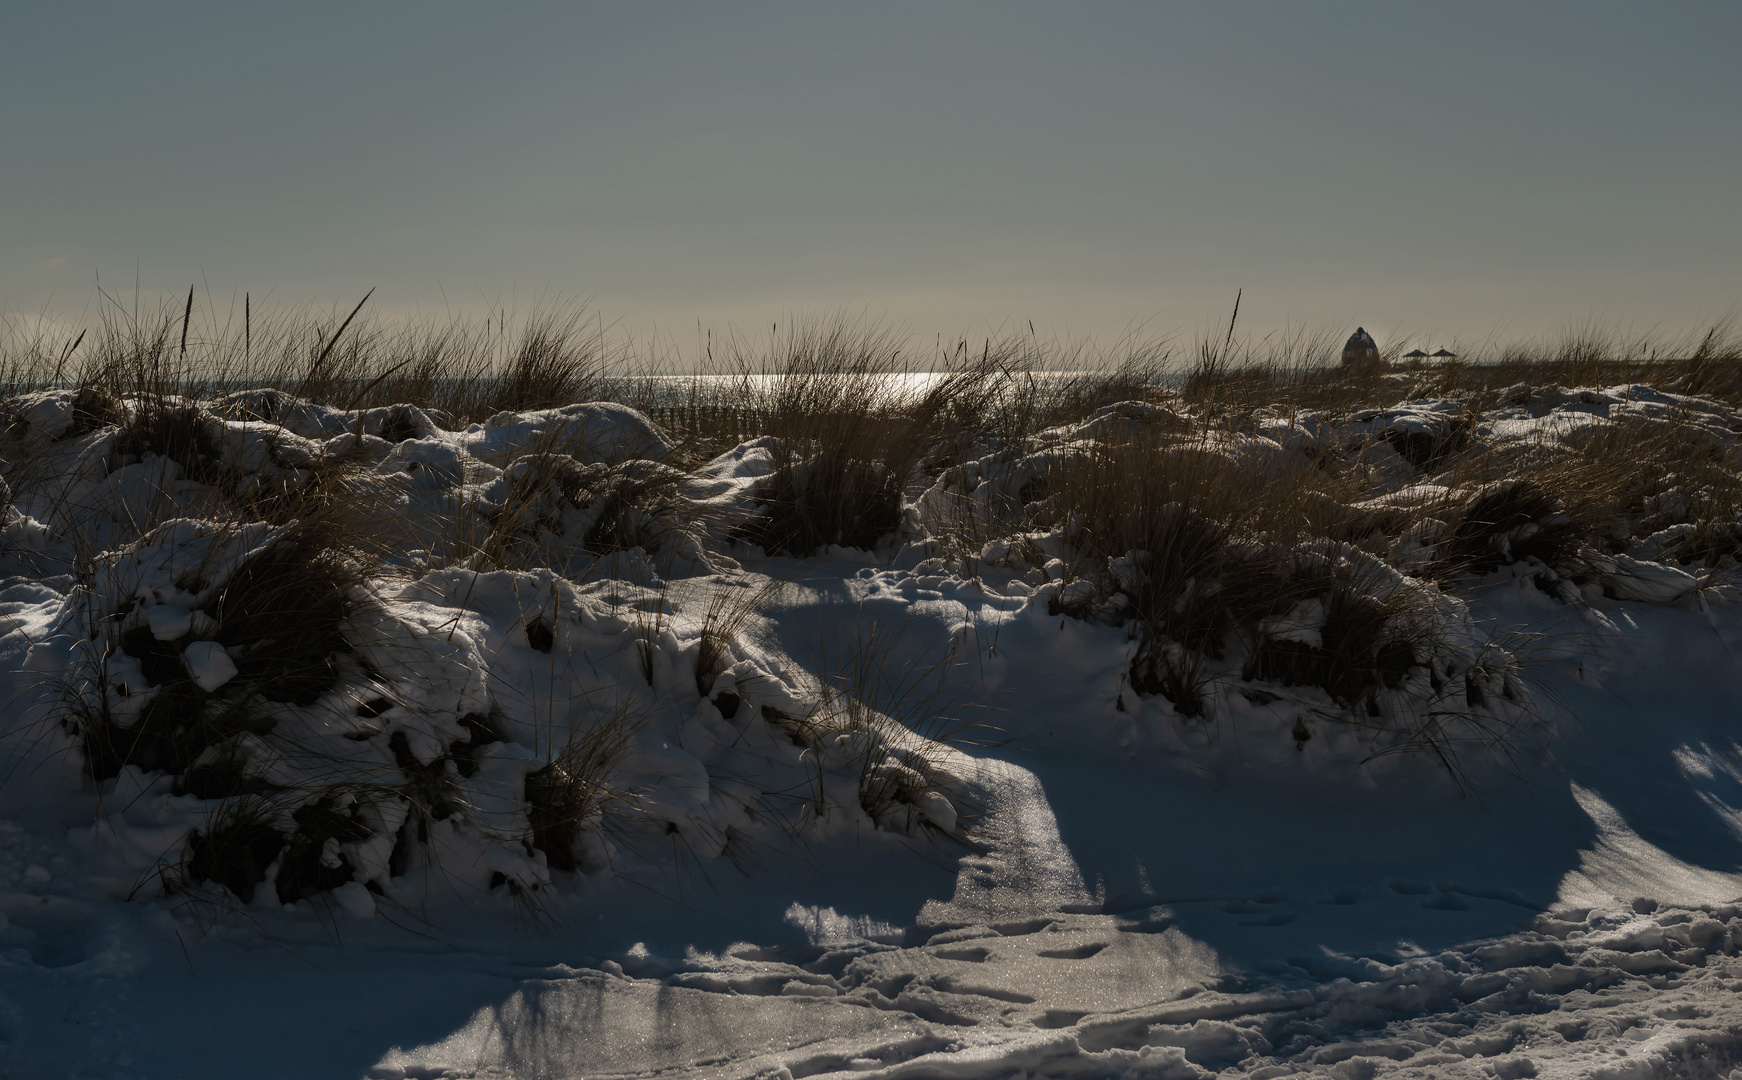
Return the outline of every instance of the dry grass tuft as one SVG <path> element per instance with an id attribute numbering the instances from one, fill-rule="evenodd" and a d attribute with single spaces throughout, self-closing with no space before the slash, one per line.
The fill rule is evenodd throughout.
<path id="1" fill-rule="evenodd" d="M 238 679 L 265 700 L 308 706 L 333 687 L 338 677 L 332 657 L 349 650 L 342 628 L 357 604 L 365 602 L 364 585 L 369 576 L 368 551 L 355 543 L 355 537 L 327 520 L 303 521 L 246 561 L 222 587 L 206 612 L 216 621 L 214 640 L 237 652 Z"/>
<path id="2" fill-rule="evenodd" d="M 763 512 L 736 530 L 733 538 L 761 545 L 768 552 L 804 556 L 832 544 L 869 550 L 900 528 L 902 495 L 931 453 L 995 400 L 1010 377 L 1002 356 L 961 354 L 920 392 L 911 392 L 896 376 L 904 374 L 900 339 L 887 328 L 837 317 L 798 325 L 777 340 L 772 359 L 759 364 L 741 355 L 732 395 L 743 430 L 772 437 L 776 469 L 755 494 Z"/>
<path id="3" fill-rule="evenodd" d="M 695 679 L 698 693 L 713 701 L 726 720 L 734 717 L 740 704 L 738 694 L 728 691 L 715 693 L 715 684 L 718 677 L 732 667 L 734 642 L 750 621 L 780 597 L 789 583 L 780 579 L 770 579 L 757 588 L 742 581 L 727 579 L 709 595 L 703 614 L 695 659 Z"/>
<path id="4" fill-rule="evenodd" d="M 644 721 L 627 700 L 621 706 L 596 718 L 589 726 L 572 731 L 568 739 L 543 767 L 526 775 L 525 788 L 533 848 L 544 852 L 549 867 L 571 872 L 583 868 L 589 861 L 583 834 L 590 829 L 603 826 L 608 810 L 614 805 L 631 806 L 624 793 L 607 786 L 607 780 L 631 750 Z"/>
<path id="5" fill-rule="evenodd" d="M 257 784 L 245 774 L 234 740 L 245 734 L 263 735 L 275 727 L 266 703 L 312 705 L 338 683 L 337 656 L 350 651 L 342 626 L 359 604 L 366 603 L 370 566 L 352 535 L 330 521 L 311 519 L 289 528 L 246 560 L 213 589 L 199 568 L 181 585 L 190 594 L 212 593 L 185 631 L 172 638 L 160 638 L 148 623 L 116 634 L 117 651 L 135 661 L 146 685 L 121 694 L 150 693 L 143 709 L 120 708 L 105 666 L 96 672 L 97 687 L 68 685 L 62 693 L 80 736 L 86 772 L 95 780 L 112 779 L 127 765 L 173 775 L 182 790 L 211 798 L 248 792 Z M 190 645 L 207 641 L 230 657 L 236 674 L 216 689 L 203 688 L 183 662 Z M 83 677 L 79 668 L 68 677 Z"/>
<path id="6" fill-rule="evenodd" d="M 880 827 L 910 834 L 926 831 L 959 838 L 961 817 L 974 808 L 968 791 L 946 765 L 953 748 L 969 741 L 982 726 L 951 698 L 951 662 L 914 666 L 903 654 L 903 626 L 862 617 L 854 620 L 852 635 L 831 649 L 823 642 L 815 662 L 817 708 L 808 716 L 787 723 L 796 744 L 806 746 L 816 771 L 812 810 L 820 816 L 828 813 L 826 775 L 842 771 L 854 777 L 858 806 Z"/>
<path id="7" fill-rule="evenodd" d="M 262 796 L 249 796 L 225 800 L 208 815 L 204 824 L 190 835 L 183 861 L 166 875 L 165 884 L 170 892 L 181 891 L 191 885 L 209 881 L 222 887 L 246 905 L 253 900 L 256 887 L 264 881 L 268 867 L 279 857 L 286 844 L 284 835 L 276 828 L 278 808 L 272 799 Z"/>
<path id="8" fill-rule="evenodd" d="M 1216 681 L 1231 678 L 1321 689 L 1356 723 L 1384 727 L 1388 698 L 1413 673 L 1434 684 L 1444 680 L 1429 664 L 1447 627 L 1436 587 L 1404 577 L 1353 541 L 1384 550 L 1413 518 L 1405 513 L 1388 522 L 1349 513 L 1345 479 L 1310 464 L 1249 452 L 1204 429 L 1106 441 L 1061 456 L 1025 510 L 1028 527 L 1059 528 L 1074 557 L 1054 602 L 1054 613 L 1130 626 L 1136 642 L 1127 678 L 1136 693 L 1162 695 L 1185 717 L 1209 717 Z M 1523 522 L 1553 522 L 1552 500 L 1538 488 L 1515 484 L 1479 490 L 1460 505 L 1443 558 L 1447 574 L 1522 556 L 1533 541 L 1546 547 L 1563 540 L 1556 529 L 1522 530 Z M 1412 732 L 1420 723 L 1407 709 L 1389 721 Z"/>

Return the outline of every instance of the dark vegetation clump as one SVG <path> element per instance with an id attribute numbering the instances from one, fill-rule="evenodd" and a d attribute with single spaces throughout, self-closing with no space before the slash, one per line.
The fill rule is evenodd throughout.
<path id="1" fill-rule="evenodd" d="M 1385 601 L 1339 583 L 1317 598 L 1324 606 L 1323 622 L 1317 629 L 1318 643 L 1258 635 L 1244 667 L 1243 677 L 1294 686 L 1319 686 L 1335 701 L 1363 716 L 1381 716 L 1377 695 L 1381 689 L 1395 689 L 1411 669 L 1424 662 L 1409 639 L 1397 635 L 1396 613 Z"/>
<path id="2" fill-rule="evenodd" d="M 243 795 L 265 793 L 272 787 L 260 778 L 248 775 L 246 757 L 233 742 L 219 742 L 211 745 L 184 771 L 174 789 L 177 795 L 185 794 L 208 800 L 221 800 Z M 258 734 L 263 734 L 270 729 L 269 725 L 257 722 L 243 729 Z"/>
<path id="3" fill-rule="evenodd" d="M 175 776 L 190 775 L 182 782 L 185 790 L 247 787 L 245 778 L 227 773 L 220 761 L 206 762 L 196 771 L 196 764 L 212 747 L 246 731 L 262 735 L 274 727 L 249 701 L 209 694 L 186 676 L 177 656 L 174 673 L 155 686 L 156 693 L 135 724 L 126 726 L 101 719 L 85 724 L 83 749 L 87 773 L 95 780 L 112 779 L 128 764 L 148 772 L 160 770 Z"/>
<path id="4" fill-rule="evenodd" d="M 271 802 L 261 797 L 244 797 L 226 801 L 213 813 L 204 826 L 191 834 L 180 869 L 180 881 L 171 881 L 172 886 L 210 882 L 221 886 L 246 904 L 252 901 L 257 885 L 264 880 L 268 869 L 285 848 L 285 836 L 274 826 L 276 811 Z"/>
<path id="5" fill-rule="evenodd" d="M 1329 531 L 1364 532 L 1324 507 L 1336 503 L 1330 478 L 1310 473 L 1278 475 L 1271 466 L 1244 462 L 1211 442 L 1149 436 L 1105 444 L 1065 460 L 1040 488 L 1047 496 L 1026 509 L 1031 523 L 1062 525 L 1076 559 L 1054 604 L 1057 613 L 1130 626 L 1137 642 L 1127 675 L 1136 693 L 1162 695 L 1185 717 L 1207 716 L 1211 683 L 1236 660 L 1239 679 L 1322 688 L 1332 700 L 1364 717 L 1381 716 L 1380 691 L 1397 688 L 1410 671 L 1425 666 L 1429 650 L 1418 613 L 1431 603 L 1431 586 L 1397 589 L 1394 572 L 1349 540 L 1326 535 Z M 1509 516 L 1481 533 L 1474 522 L 1495 515 L 1493 497 L 1472 500 L 1477 512 L 1466 532 L 1486 553 L 1493 528 L 1518 529 Z"/>
<path id="6" fill-rule="evenodd" d="M 275 865 L 274 888 L 278 902 L 287 904 L 324 893 L 355 879 L 355 872 L 343 845 L 366 840 L 373 832 L 358 816 L 363 805 L 354 795 L 324 793 L 283 815 L 281 798 L 270 795 L 249 794 L 223 801 L 190 837 L 182 861 L 166 881 L 172 890 L 204 882 L 216 883 L 245 904 L 250 902 Z"/>
<path id="7" fill-rule="evenodd" d="M 602 821 L 609 805 L 621 797 L 606 782 L 631 749 L 641 723 L 624 707 L 596 720 L 589 728 L 574 733 L 543 767 L 526 774 L 524 796 L 527 804 L 532 849 L 544 852 L 548 865 L 554 869 L 572 872 L 582 868 L 581 836 L 585 829 Z"/>
<path id="8" fill-rule="evenodd" d="M 900 342 L 886 330 L 837 321 L 793 328 L 778 343 L 777 360 L 755 371 L 745 359 L 734 396 L 748 426 L 770 437 L 775 469 L 755 492 L 762 514 L 737 529 L 734 538 L 762 545 L 767 551 L 806 556 L 829 544 L 870 548 L 898 526 L 902 482 L 920 459 L 923 436 L 908 417 L 900 416 L 901 396 L 888 377 L 900 369 Z"/>
<path id="9" fill-rule="evenodd" d="M 114 777 L 129 763 L 147 771 L 161 770 L 180 778 L 183 789 L 196 793 L 243 790 L 251 786 L 230 750 L 213 756 L 210 752 L 243 733 L 264 734 L 275 726 L 264 703 L 310 706 L 337 684 L 336 656 L 351 650 L 341 628 L 362 596 L 365 566 L 328 526 L 315 522 L 292 529 L 248 558 L 224 581 L 201 611 L 211 628 L 200 633 L 192 630 L 173 640 L 158 640 L 148 626 L 135 627 L 120 635 L 120 650 L 138 661 L 147 686 L 154 695 L 134 723 L 122 724 L 104 709 L 87 709 L 81 724 L 85 769 L 96 781 Z M 217 642 L 233 657 L 238 674 L 214 692 L 198 686 L 181 661 L 187 646 L 201 640 Z"/>
<path id="10" fill-rule="evenodd" d="M 460 724 L 468 730 L 467 741 L 457 741 L 450 745 L 449 754 L 460 776 L 469 777 L 476 774 L 478 767 L 475 752 L 489 745 L 503 741 L 500 718 L 482 713 L 470 713 L 460 716 Z"/>
<path id="11" fill-rule="evenodd" d="M 1467 412 L 1445 422 L 1431 433 L 1391 427 L 1383 432 L 1382 438 L 1417 470 L 1431 470 L 1469 447 L 1476 425 L 1476 418 Z"/>
<path id="12" fill-rule="evenodd" d="M 526 775 L 525 796 L 529 810 L 532 846 L 546 854 L 547 862 L 553 869 L 574 872 L 578 867 L 576 851 L 581 828 L 585 822 L 588 808 L 588 792 L 585 785 L 555 762 Z"/>
<path id="13" fill-rule="evenodd" d="M 354 550 L 321 522 L 295 528 L 247 560 L 220 589 L 206 611 L 217 623 L 214 639 L 237 652 L 238 680 L 265 700 L 304 706 L 311 705 L 334 686 L 338 677 L 334 656 L 351 650 L 341 629 L 359 599 L 365 572 Z"/>
<path id="14" fill-rule="evenodd" d="M 614 466 L 596 464 L 574 467 L 558 480 L 564 500 L 573 506 L 587 508 L 595 519 L 582 541 L 596 555 L 637 548 L 658 549 L 664 537 L 690 532 L 697 514 L 694 506 L 679 493 L 684 474 L 671 467 L 652 461 L 633 461 Z"/>
<path id="15" fill-rule="evenodd" d="M 186 476 L 201 483 L 214 484 L 222 482 L 222 449 L 213 438 L 203 410 L 197 406 L 172 402 L 148 401 L 141 404 L 122 426 L 112 454 L 119 461 L 135 461 L 147 454 L 154 454 L 173 461 L 180 466 Z"/>
<path id="16" fill-rule="evenodd" d="M 1578 547 L 1580 536 L 1562 500 L 1535 480 L 1513 478 L 1484 485 L 1470 492 L 1449 516 L 1452 520 L 1435 546 L 1436 572 L 1484 573 L 1502 566 L 1532 558 L 1548 566 L 1562 566 Z"/>
<path id="17" fill-rule="evenodd" d="M 372 831 L 357 818 L 355 801 L 348 810 L 340 810 L 332 797 L 322 797 L 298 807 L 291 814 L 297 827 L 291 832 L 281 856 L 275 882 L 277 897 L 281 903 L 290 903 L 331 890 L 354 879 L 354 869 L 342 851 L 341 845 L 368 839 Z"/>
<path id="18" fill-rule="evenodd" d="M 852 460 L 837 450 L 824 450 L 807 459 L 783 450 L 780 466 L 754 497 L 762 512 L 734 531 L 732 539 L 759 545 L 770 553 L 807 556 L 831 544 L 869 550 L 899 529 L 902 486 L 893 472 L 881 462 Z"/>
<path id="19" fill-rule="evenodd" d="M 430 434 L 428 422 L 411 407 L 400 404 L 391 407 L 382 422 L 377 435 L 388 442 L 396 444 L 426 437 Z"/>
<path id="20" fill-rule="evenodd" d="M 754 494 L 762 513 L 734 530 L 732 539 L 756 544 L 771 552 L 805 557 L 830 544 L 870 550 L 901 527 L 901 495 L 943 446 L 960 448 L 996 422 L 991 405 L 1010 392 L 1012 375 L 1006 352 L 957 353 L 921 393 L 911 393 L 894 378 L 905 372 L 900 340 L 886 328 L 836 319 L 800 325 L 776 341 L 774 359 L 759 366 L 740 356 L 735 388 L 730 393 L 740 433 L 769 437 L 775 468 Z"/>
<path id="21" fill-rule="evenodd" d="M 63 438 L 74 438 L 110 427 L 122 424 L 126 415 L 121 400 L 112 390 L 100 385 L 85 385 L 78 388 L 73 399 L 71 422 Z"/>
<path id="22" fill-rule="evenodd" d="M 390 735 L 389 748 L 403 779 L 401 792 L 415 810 L 420 841 L 427 841 L 427 823 L 444 821 L 464 807 L 456 780 L 460 767 L 451 755 L 438 757 L 428 763 L 419 760 L 411 751 L 409 741 L 402 731 Z M 465 754 L 469 762 L 471 756 L 469 746 Z"/>

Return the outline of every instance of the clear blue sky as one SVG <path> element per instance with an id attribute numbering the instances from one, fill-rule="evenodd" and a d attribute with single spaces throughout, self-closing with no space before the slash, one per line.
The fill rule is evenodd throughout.
<path id="1" fill-rule="evenodd" d="M 208 289 L 220 305 L 244 289 L 282 304 L 347 305 L 372 285 L 385 312 L 527 304 L 542 295 L 588 297 L 609 318 L 692 342 L 696 325 L 757 327 L 794 310 L 848 307 L 890 317 L 927 336 L 1032 320 L 1043 332 L 1112 335 L 1134 321 L 1185 331 L 1223 317 L 1238 287 L 1253 327 L 1294 320 L 1464 334 L 1539 332 L 1590 319 L 1683 326 L 1742 306 L 1742 3 L 1264 2 L 1190 5 L 996 2 L 726 4 L 44 3 L 9 7 L 0 30 L 0 311 L 85 312 L 95 278 L 131 294 L 137 264 L 144 292 Z"/>

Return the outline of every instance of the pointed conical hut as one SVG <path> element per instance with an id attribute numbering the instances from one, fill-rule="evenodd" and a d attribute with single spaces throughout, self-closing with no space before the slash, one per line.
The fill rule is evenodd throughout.
<path id="1" fill-rule="evenodd" d="M 1373 338 L 1363 328 L 1359 327 L 1344 345 L 1341 360 L 1342 365 L 1349 366 L 1372 364 L 1379 362 L 1379 351 Z"/>

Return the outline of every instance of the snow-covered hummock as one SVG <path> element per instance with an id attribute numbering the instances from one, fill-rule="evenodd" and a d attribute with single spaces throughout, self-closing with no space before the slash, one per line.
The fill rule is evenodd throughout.
<path id="1" fill-rule="evenodd" d="M 641 414 L 615 403 L 589 403 L 523 413 L 503 413 L 459 431 L 445 430 L 415 406 L 400 405 L 350 412 L 301 401 L 279 391 L 264 390 L 233 393 L 210 409 L 170 400 L 159 408 L 187 407 L 213 456 L 198 461 L 198 475 L 191 475 L 186 460 L 119 452 L 121 433 L 115 426 L 80 430 L 75 424 L 73 391 L 42 391 L 5 403 L 29 457 L 9 472 L 14 506 L 31 520 L 64 522 L 66 537 L 59 545 L 38 537 L 36 558 L 67 566 L 76 561 L 72 535 L 99 549 L 123 544 L 159 521 L 213 512 L 218 501 L 302 488 L 319 468 L 339 466 L 363 470 L 382 509 L 402 516 L 431 543 L 422 556 L 440 561 L 460 557 L 470 541 L 489 535 L 502 506 L 501 478 L 514 461 L 528 454 L 564 454 L 607 465 L 662 461 L 673 450 L 671 440 Z M 148 406 L 130 398 L 116 407 L 131 416 Z"/>

